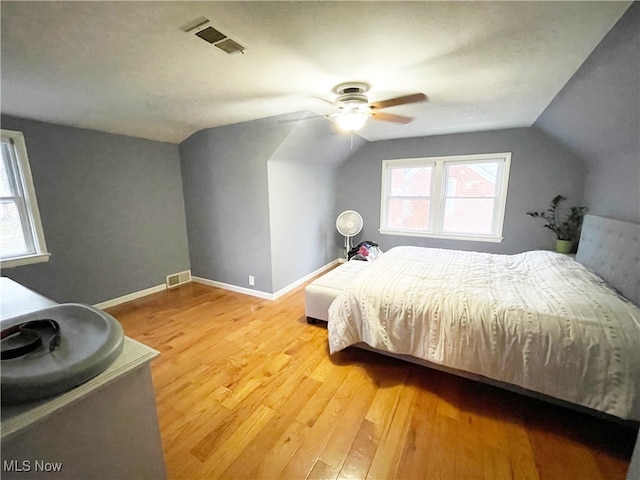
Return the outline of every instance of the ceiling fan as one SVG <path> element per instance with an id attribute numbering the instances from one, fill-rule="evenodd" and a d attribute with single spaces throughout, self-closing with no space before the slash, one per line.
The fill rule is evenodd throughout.
<path id="1" fill-rule="evenodd" d="M 336 87 L 335 91 L 338 95 L 334 105 L 340 110 L 327 116 L 336 122 L 341 129 L 350 132 L 354 132 L 362 128 L 369 118 L 384 121 L 403 124 L 410 123 L 414 118 L 379 111 L 389 107 L 427 101 L 428 97 L 422 92 L 370 103 L 365 93 L 370 89 L 366 83 L 344 83 Z"/>

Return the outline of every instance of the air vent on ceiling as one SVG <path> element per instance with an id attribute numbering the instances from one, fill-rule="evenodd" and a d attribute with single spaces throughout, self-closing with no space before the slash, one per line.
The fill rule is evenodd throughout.
<path id="1" fill-rule="evenodd" d="M 230 38 L 225 34 L 209 25 L 210 21 L 207 17 L 200 17 L 190 22 L 180 28 L 187 33 L 194 33 L 195 35 L 208 43 L 213 45 L 229 54 L 244 53 L 245 47 L 238 42 Z"/>
<path id="2" fill-rule="evenodd" d="M 214 44 L 223 40 L 227 38 L 225 35 L 212 27 L 208 27 L 196 32 L 195 35 L 201 38 L 209 43 Z"/>

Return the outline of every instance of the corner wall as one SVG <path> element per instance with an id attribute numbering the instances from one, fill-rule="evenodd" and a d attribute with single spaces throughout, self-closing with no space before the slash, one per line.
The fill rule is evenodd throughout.
<path id="1" fill-rule="evenodd" d="M 275 293 L 336 259 L 334 246 L 335 198 L 337 165 L 350 153 L 348 137 L 334 135 L 326 119 L 320 117 L 296 121 L 300 114 L 289 114 L 199 131 L 180 144 L 180 153 L 192 274 L 211 281 L 267 294 Z M 254 277 L 255 285 L 249 285 L 249 275 Z"/>
<path id="2" fill-rule="evenodd" d="M 640 223 L 640 12 L 640 2 L 634 2 L 537 120 L 534 126 L 559 140 L 573 150 L 585 163 L 588 169 L 585 190 L 585 202 L 591 213 L 616 219 Z"/>
<path id="3" fill-rule="evenodd" d="M 359 137 L 354 137 L 353 151 L 351 147 L 351 136 L 335 132 L 333 124 L 322 117 L 304 119 L 296 124 L 287 137 L 272 155 L 268 162 L 269 204 L 270 217 L 271 251 L 274 292 L 282 289 L 311 273 L 336 260 L 338 256 L 335 246 L 337 234 L 335 227 L 338 167 L 365 142 Z"/>
<path id="4" fill-rule="evenodd" d="M 203 130 L 194 134 L 179 145 L 192 275 L 214 281 L 271 293 L 272 289 L 271 246 L 269 219 L 269 203 L 267 173 L 267 160 L 286 136 L 292 126 L 278 123 L 274 117 Z M 255 277 L 255 285 L 251 287 L 247 284 L 249 274 Z"/>
<path id="5" fill-rule="evenodd" d="M 49 262 L 4 269 L 2 274 L 58 302 L 75 302 L 95 304 L 164 284 L 167 275 L 189 269 L 183 196 L 177 145 L 125 136 L 10 117 L 2 115 L 2 129 L 23 131 L 46 241 L 51 256 Z"/>

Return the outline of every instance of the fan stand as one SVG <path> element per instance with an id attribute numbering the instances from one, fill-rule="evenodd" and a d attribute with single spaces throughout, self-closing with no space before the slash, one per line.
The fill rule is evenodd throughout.
<path id="1" fill-rule="evenodd" d="M 354 237 L 349 236 L 345 236 L 344 258 L 348 259 L 348 255 L 350 250 L 353 248 L 352 239 Z"/>

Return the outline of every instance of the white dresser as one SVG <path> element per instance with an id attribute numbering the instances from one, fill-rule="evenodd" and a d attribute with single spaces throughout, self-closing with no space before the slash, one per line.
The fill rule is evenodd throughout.
<path id="1" fill-rule="evenodd" d="M 158 423 L 154 390 L 151 376 L 150 363 L 160 353 L 126 336 L 123 351 L 113 364 L 100 374 L 82 385 L 56 396 L 22 405 L 1 405 L 1 447 L 0 478 L 5 479 L 133 479 L 165 479 L 166 472 Z M 0 280 L 0 321 L 53 305 L 54 302 L 2 276 Z"/>

